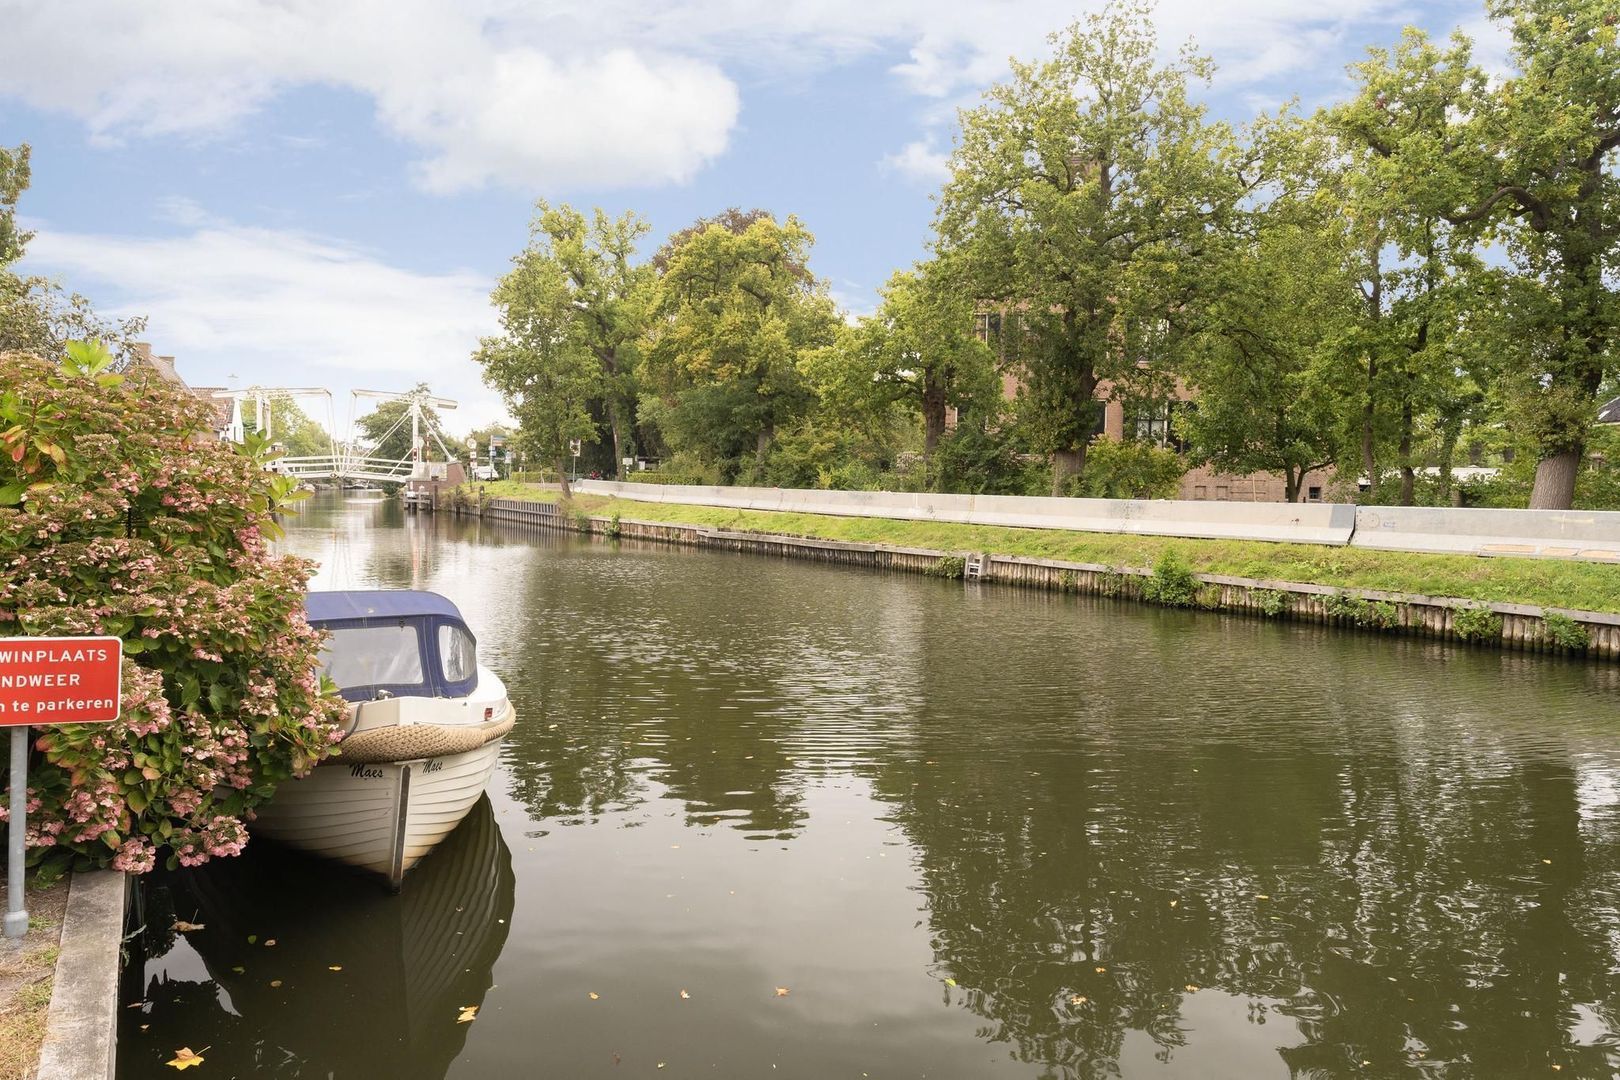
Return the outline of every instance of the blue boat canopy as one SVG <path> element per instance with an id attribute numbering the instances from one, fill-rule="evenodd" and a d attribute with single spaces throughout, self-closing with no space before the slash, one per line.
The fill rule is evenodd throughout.
<path id="1" fill-rule="evenodd" d="M 344 699 L 355 702 L 386 696 L 463 697 L 470 695 L 477 686 L 476 639 L 451 600 L 433 592 L 405 590 L 352 590 L 307 593 L 305 610 L 310 624 L 329 633 L 330 639 L 321 654 L 322 674 L 335 681 Z"/>

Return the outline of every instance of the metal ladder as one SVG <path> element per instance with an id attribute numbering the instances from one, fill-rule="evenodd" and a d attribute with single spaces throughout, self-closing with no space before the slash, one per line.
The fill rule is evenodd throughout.
<path id="1" fill-rule="evenodd" d="M 972 553 L 965 559 L 963 576 L 965 581 L 976 581 L 981 580 L 989 562 L 989 557 L 987 553 Z"/>

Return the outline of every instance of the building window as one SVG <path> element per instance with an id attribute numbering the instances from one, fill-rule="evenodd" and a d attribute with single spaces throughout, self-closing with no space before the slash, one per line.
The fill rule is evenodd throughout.
<path id="1" fill-rule="evenodd" d="M 1319 486 L 1310 486 L 1308 489 L 1308 501 L 1313 502 L 1322 502 L 1322 488 Z"/>

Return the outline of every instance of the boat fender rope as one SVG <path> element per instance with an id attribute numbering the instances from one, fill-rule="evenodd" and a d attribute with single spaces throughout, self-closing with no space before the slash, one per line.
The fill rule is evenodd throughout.
<path id="1" fill-rule="evenodd" d="M 469 725 L 448 725 L 422 724 L 373 728 L 350 735 L 339 744 L 339 754 L 333 763 L 354 764 L 381 764 L 451 756 L 471 751 L 507 735 L 515 725 L 515 713 L 509 710 L 505 718 Z"/>

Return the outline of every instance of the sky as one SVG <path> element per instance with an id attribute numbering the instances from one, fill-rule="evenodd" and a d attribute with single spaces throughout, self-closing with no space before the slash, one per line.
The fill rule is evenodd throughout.
<path id="1" fill-rule="evenodd" d="M 817 238 L 811 264 L 849 316 L 871 312 L 884 279 L 923 256 L 960 109 L 1008 73 L 1008 59 L 1044 56 L 1047 38 L 1097 3 L 930 0 L 327 0 L 0 0 L 0 144 L 31 143 L 34 184 L 21 205 L 25 224 L 36 231 L 21 268 L 56 278 L 109 314 L 147 316 L 147 339 L 194 385 L 326 386 L 333 391 L 337 426 L 347 425 L 350 389 L 406 390 L 420 382 L 461 404 L 446 426 L 461 433 L 505 414 L 469 357 L 479 338 L 497 329 L 487 294 L 525 242 L 535 199 L 638 213 L 650 221 L 649 252 L 666 234 L 732 205 L 800 216 Z M 1219 66 L 1203 97 L 1215 115 L 1240 122 L 1294 99 L 1307 111 L 1348 94 L 1346 66 L 1414 24 L 1440 35 L 1462 25 L 1488 63 L 1503 45 L 1476 3 L 1409 4 L 1374 0 L 1161 0 L 1153 15 L 1166 53 L 1192 38 Z"/>

